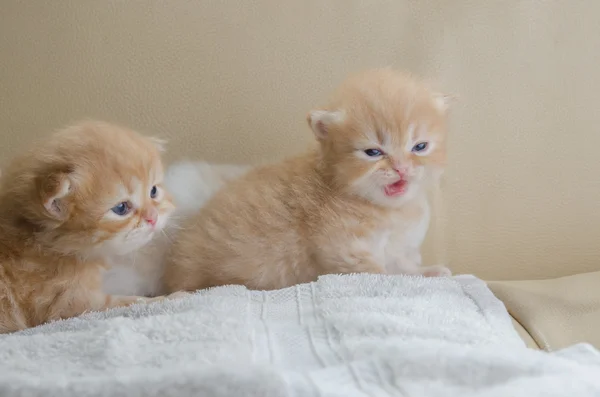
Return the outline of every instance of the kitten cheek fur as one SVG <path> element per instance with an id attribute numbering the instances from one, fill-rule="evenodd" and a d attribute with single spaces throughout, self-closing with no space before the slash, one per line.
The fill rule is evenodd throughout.
<path id="1" fill-rule="evenodd" d="M 124 235 L 134 227 L 136 217 L 130 216 L 108 221 L 104 220 L 104 215 L 120 199 L 108 197 L 114 196 L 114 189 L 96 180 L 94 172 L 76 165 L 70 165 L 71 172 L 67 173 L 61 172 L 44 174 L 38 178 L 38 192 L 39 202 L 30 204 L 35 208 L 41 208 L 40 216 L 30 220 L 38 223 L 40 227 L 37 237 L 40 241 L 52 246 L 53 250 L 68 254 L 76 253 L 87 256 L 93 252 L 100 253 L 108 241 L 117 240 L 113 245 L 125 244 Z M 103 172 L 102 167 L 98 167 L 97 173 L 108 176 L 110 172 Z"/>

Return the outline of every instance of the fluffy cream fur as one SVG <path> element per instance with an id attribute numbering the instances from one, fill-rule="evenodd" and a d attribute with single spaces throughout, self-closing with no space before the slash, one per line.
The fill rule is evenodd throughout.
<path id="1" fill-rule="evenodd" d="M 155 233 L 163 227 L 173 208 L 169 195 L 162 185 L 163 169 L 158 141 L 141 135 L 134 131 L 106 123 L 89 121 L 77 124 L 58 132 L 12 161 L 0 180 L 0 333 L 12 332 L 53 320 L 76 316 L 85 312 L 129 305 L 138 302 L 151 302 L 162 298 L 149 299 L 131 294 L 107 294 L 102 291 L 102 272 L 109 265 L 108 256 L 128 254 L 147 244 Z"/>
<path id="2" fill-rule="evenodd" d="M 420 247 L 428 226 L 430 212 L 425 190 L 445 166 L 446 152 L 445 148 L 447 103 L 444 96 L 432 91 L 415 77 L 389 69 L 378 69 L 361 73 L 348 79 L 333 97 L 328 106 L 311 112 L 308 121 L 319 142 L 318 149 L 280 163 L 257 168 L 221 189 L 195 216 L 184 222 L 168 258 L 165 280 L 168 291 L 191 290 L 227 284 L 242 284 L 254 289 L 274 289 L 315 280 L 320 274 L 360 272 L 399 272 L 432 276 L 449 275 L 449 269 L 439 266 L 421 268 Z"/>

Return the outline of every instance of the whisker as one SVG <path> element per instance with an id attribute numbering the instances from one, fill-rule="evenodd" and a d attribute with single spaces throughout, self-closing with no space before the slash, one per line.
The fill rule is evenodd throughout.
<path id="1" fill-rule="evenodd" d="M 173 244 L 173 241 L 164 230 L 161 230 L 161 232 L 170 243 Z"/>

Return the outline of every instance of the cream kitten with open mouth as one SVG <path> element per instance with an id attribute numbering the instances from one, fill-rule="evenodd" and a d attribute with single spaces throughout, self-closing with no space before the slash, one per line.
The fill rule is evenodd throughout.
<path id="1" fill-rule="evenodd" d="M 309 112 L 308 122 L 318 142 L 316 149 L 281 162 L 257 168 L 222 188 L 200 211 L 185 222 L 168 256 L 165 277 L 167 291 L 192 290 L 228 284 L 241 284 L 253 289 L 276 289 L 311 281 L 324 274 L 365 272 L 418 274 L 428 276 L 446 276 L 451 272 L 443 266 L 421 267 L 420 248 L 428 228 L 430 212 L 426 189 L 443 168 L 446 160 L 447 97 L 431 90 L 414 76 L 389 69 L 376 69 L 357 74 L 344 82 L 326 107 Z"/>

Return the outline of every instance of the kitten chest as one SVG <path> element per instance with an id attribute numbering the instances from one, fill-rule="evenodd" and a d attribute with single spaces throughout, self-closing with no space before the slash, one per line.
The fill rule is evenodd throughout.
<path id="1" fill-rule="evenodd" d="M 421 265 L 421 255 L 420 250 L 427 233 L 430 221 L 430 207 L 428 201 L 424 200 L 414 210 L 407 213 L 401 212 L 390 219 L 389 228 L 375 236 L 374 245 L 379 253 L 381 262 L 386 264 L 386 270 L 401 265 L 409 267 Z"/>

